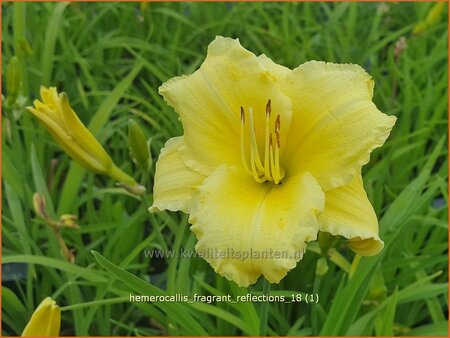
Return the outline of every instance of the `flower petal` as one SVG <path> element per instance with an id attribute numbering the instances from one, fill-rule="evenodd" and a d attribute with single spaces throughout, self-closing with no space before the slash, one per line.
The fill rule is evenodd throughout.
<path id="1" fill-rule="evenodd" d="M 194 188 L 201 184 L 206 177 L 190 169 L 185 165 L 180 156 L 179 149 L 183 144 L 183 137 L 175 137 L 168 140 L 162 150 L 156 165 L 156 169 L 154 183 L 153 197 L 154 199 L 153 204 L 149 209 L 150 213 L 167 209 L 172 211 L 176 211 L 180 210 L 187 213 L 189 212 L 191 203 L 192 195 Z"/>
<path id="2" fill-rule="evenodd" d="M 377 217 L 364 189 L 362 178 L 359 174 L 349 184 L 326 192 L 325 195 L 325 209 L 323 213 L 319 215 L 319 221 L 320 231 L 328 232 L 334 235 L 339 235 L 343 236 L 349 240 L 349 245 L 353 251 L 361 255 L 370 256 L 378 254 L 383 249 L 384 245 L 383 241 L 379 238 Z"/>
<path id="3" fill-rule="evenodd" d="M 270 73 L 276 80 L 282 82 L 291 71 L 290 69 L 274 62 L 268 57 L 264 54 L 258 55 L 258 59 L 261 63 Z"/>
<path id="4" fill-rule="evenodd" d="M 284 154 L 289 154 L 289 158 L 284 159 L 286 172 L 294 173 L 308 171 L 318 180 L 325 192 L 326 191 L 348 183 L 369 160 L 371 151 L 384 143 L 397 119 L 392 116 L 388 116 L 380 112 L 372 101 L 374 83 L 369 75 L 360 67 L 356 65 L 344 64 L 342 65 L 312 61 L 299 66 L 288 75 L 283 85 L 283 91 L 291 97 L 293 109 L 292 123 L 287 148 Z"/>
<path id="5" fill-rule="evenodd" d="M 180 150 L 184 161 L 189 167 L 206 175 L 222 164 L 241 165 L 240 142 L 240 106 L 248 113 L 250 107 L 254 110 L 255 125 L 258 141 L 264 144 L 265 107 L 270 98 L 272 102 L 273 120 L 276 114 L 281 114 L 282 129 L 288 131 L 291 117 L 291 109 L 290 100 L 278 88 L 277 77 L 271 74 L 254 54 L 242 47 L 237 39 L 218 37 L 209 45 L 207 56 L 200 68 L 192 75 L 173 78 L 165 83 L 159 88 L 159 92 L 170 106 L 174 108 L 180 116 L 184 128 L 185 146 Z"/>
<path id="6" fill-rule="evenodd" d="M 191 230 L 196 234 L 198 241 L 196 248 L 197 252 L 210 263 L 216 272 L 244 287 L 254 283 L 261 274 L 271 283 L 278 283 L 295 265 L 302 258 L 307 242 L 316 239 L 318 226 L 316 214 L 322 210 L 324 205 L 324 195 L 317 181 L 308 173 L 286 178 L 282 185 L 266 184 L 258 184 L 240 168 L 221 166 L 203 182 L 194 198 L 194 203 L 189 221 L 192 225 Z"/>

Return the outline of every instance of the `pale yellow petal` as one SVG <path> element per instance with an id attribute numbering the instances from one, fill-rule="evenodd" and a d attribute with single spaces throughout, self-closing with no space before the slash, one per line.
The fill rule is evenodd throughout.
<path id="1" fill-rule="evenodd" d="M 282 144 L 289 128 L 291 115 L 291 106 L 289 98 L 278 89 L 277 77 L 272 74 L 255 55 L 242 47 L 237 39 L 218 37 L 209 45 L 207 56 L 200 68 L 192 75 L 173 78 L 165 83 L 160 87 L 159 92 L 164 98 L 179 114 L 184 128 L 185 146 L 180 151 L 185 162 L 190 167 L 206 175 L 210 173 L 218 166 L 223 164 L 236 165 L 241 165 L 240 142 L 240 106 L 248 115 L 250 106 L 254 113 L 256 131 L 258 142 L 264 145 L 266 104 L 271 98 L 273 115 L 271 120 L 273 125 L 277 114 L 281 115 L 282 131 Z"/>
<path id="2" fill-rule="evenodd" d="M 307 242 L 315 239 L 318 231 L 317 213 L 323 210 L 324 202 L 324 195 L 317 181 L 309 173 L 285 178 L 282 185 L 275 185 L 271 183 L 259 184 L 239 168 L 222 166 L 204 181 L 196 193 L 189 221 L 192 225 L 191 229 L 196 235 L 198 239 L 196 251 L 209 262 L 216 272 L 244 287 L 254 283 L 261 274 L 271 283 L 278 283 L 298 262 L 302 258 Z"/>
<path id="3" fill-rule="evenodd" d="M 202 183 L 205 178 L 205 176 L 190 169 L 185 165 L 180 156 L 179 149 L 183 144 L 183 137 L 176 137 L 168 140 L 165 146 L 162 150 L 156 165 L 156 169 L 154 181 L 153 196 L 154 202 L 148 211 L 153 212 L 167 209 L 173 211 L 181 210 L 187 213 L 190 211 L 193 190 Z"/>
<path id="4" fill-rule="evenodd" d="M 308 171 L 318 180 L 322 187 L 326 191 L 347 183 L 360 171 L 361 167 L 369 161 L 370 154 L 373 149 L 382 146 L 389 134 L 396 120 L 394 116 L 388 116 L 380 112 L 372 101 L 374 83 L 369 75 L 360 67 L 356 65 L 345 64 L 341 65 L 314 61 L 299 66 L 288 75 L 283 85 L 284 92 L 288 94 L 292 101 L 293 112 L 292 121 L 288 143 L 283 160 L 287 172 L 294 173 Z"/>
<path id="5" fill-rule="evenodd" d="M 334 235 L 340 235 L 350 240 L 348 244 L 355 252 L 361 255 L 370 256 L 378 254 L 384 248 L 384 243 L 379 237 L 378 221 L 376 215 L 364 189 L 362 178 L 359 174 L 349 184 L 326 192 L 325 195 L 325 211 L 319 217 L 319 225 L 321 231 L 328 232 Z"/>
<path id="6" fill-rule="evenodd" d="M 258 58 L 258 59 L 266 69 L 270 72 L 271 76 L 273 76 L 275 80 L 280 82 L 284 80 L 288 74 L 292 71 L 288 68 L 274 62 L 268 57 L 264 54 L 261 54 Z"/>

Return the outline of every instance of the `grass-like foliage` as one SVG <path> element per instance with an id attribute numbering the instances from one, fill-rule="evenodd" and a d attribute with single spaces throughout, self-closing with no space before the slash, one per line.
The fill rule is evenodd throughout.
<path id="1" fill-rule="evenodd" d="M 3 335 L 20 335 L 33 310 L 42 299 L 50 295 L 62 308 L 61 335 L 256 335 L 265 331 L 267 335 L 447 335 L 448 168 L 447 149 L 447 76 L 448 42 L 447 4 L 442 14 L 424 25 L 434 3 L 2 3 L 2 100 L 2 159 Z M 322 254 L 317 243 L 310 244 L 304 258 L 279 285 L 271 285 L 271 294 L 289 298 L 292 293 L 319 294 L 319 303 L 269 303 L 266 327 L 263 302 L 195 302 L 129 302 L 130 295 L 229 295 L 262 294 L 261 281 L 246 290 L 219 276 L 202 258 L 147 258 L 144 250 L 193 250 L 197 239 L 189 230 L 186 214 L 169 212 L 149 214 L 155 163 L 165 140 L 184 132 L 175 112 L 158 96 L 157 89 L 166 79 L 195 71 L 205 57 L 206 48 L 216 35 L 238 37 L 244 47 L 258 54 L 264 53 L 276 62 L 291 68 L 311 59 L 362 65 L 376 82 L 374 100 L 381 111 L 399 118 L 387 143 L 371 155 L 371 162 L 362 169 L 366 188 L 380 221 L 380 233 L 386 247 L 379 256 L 358 260 L 339 238 L 327 261 L 328 271 L 322 276 L 316 275 L 316 265 Z M 116 186 L 112 179 L 92 174 L 70 160 L 41 125 L 23 108 L 39 97 L 39 85 L 54 86 L 67 93 L 76 112 L 104 146 L 117 165 L 147 187 L 148 194 L 139 198 Z M 63 228 L 61 235 L 72 254 L 73 262 L 68 262 L 52 229 L 34 212 L 33 195 L 36 191 L 45 197 L 48 216 L 57 219 L 64 214 L 75 214 L 80 228 Z M 128 119 L 134 119 L 150 142 L 152 163 L 148 171 L 131 160 L 128 138 Z M 6 68 L 14 62 L 21 85 L 13 102 L 14 85 L 6 81 Z"/>

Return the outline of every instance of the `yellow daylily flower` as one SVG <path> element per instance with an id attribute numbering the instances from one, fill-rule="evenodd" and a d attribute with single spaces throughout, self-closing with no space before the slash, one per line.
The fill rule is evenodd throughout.
<path id="1" fill-rule="evenodd" d="M 162 151 L 156 166 L 152 212 L 166 209 L 174 211 L 180 210 L 190 214 L 189 221 L 198 241 L 196 248 L 218 273 L 242 286 L 253 284 L 262 274 L 271 283 L 279 282 L 302 258 L 307 242 L 315 240 L 319 230 L 346 237 L 352 249 L 359 254 L 370 255 L 378 253 L 384 245 L 379 237 L 377 219 L 362 185 L 361 167 L 368 162 L 371 151 L 384 143 L 397 119 L 381 113 L 372 102 L 374 83 L 369 75 L 359 66 L 350 64 L 336 64 L 314 61 L 307 62 L 292 70 L 274 63 L 265 55 L 256 56 L 241 46 L 238 39 L 218 37 L 209 45 L 206 59 L 197 71 L 188 76 L 175 77 L 162 85 L 159 90 L 165 101 L 179 113 L 185 135 L 169 139 Z"/>
<path id="2" fill-rule="evenodd" d="M 58 336 L 60 332 L 61 315 L 59 306 L 56 303 L 56 302 L 49 297 L 46 297 L 35 310 L 21 335 L 23 337 L 54 336 Z"/>
<path id="3" fill-rule="evenodd" d="M 118 181 L 123 183 L 128 189 L 134 192 L 142 193 L 142 187 L 137 184 L 135 180 L 115 165 L 110 157 L 102 146 L 81 121 L 75 112 L 69 104 L 68 98 L 66 93 L 62 93 L 58 94 L 55 87 L 46 88 L 42 86 L 40 92 L 42 101 L 34 100 L 34 107 L 27 107 L 28 111 L 32 113 L 43 124 L 59 145 L 72 159 L 92 172 L 109 176 Z"/>

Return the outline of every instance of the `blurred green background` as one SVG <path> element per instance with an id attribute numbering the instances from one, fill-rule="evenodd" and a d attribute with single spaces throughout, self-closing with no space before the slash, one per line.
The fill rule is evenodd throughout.
<path id="1" fill-rule="evenodd" d="M 448 299 L 448 223 L 447 150 L 448 28 L 446 3 L 396 3 L 6 3 L 2 3 L 2 304 L 2 335 L 19 335 L 37 304 L 47 296 L 52 296 L 62 308 L 62 335 L 259 335 L 261 303 L 214 304 L 158 303 L 129 303 L 129 294 L 242 295 L 248 292 L 261 293 L 260 283 L 243 290 L 220 276 L 202 259 L 148 259 L 142 252 L 151 249 L 192 249 L 197 241 L 187 226 L 187 216 L 181 213 L 149 214 L 155 162 L 162 146 L 169 137 L 183 134 L 176 114 L 157 93 L 158 86 L 171 77 L 194 72 L 205 58 L 207 45 L 218 35 L 238 37 L 243 46 L 257 54 L 264 53 L 276 62 L 292 68 L 310 59 L 362 65 L 376 82 L 374 100 L 381 111 L 399 118 L 386 145 L 373 153 L 369 164 L 363 167 L 365 186 L 379 218 L 381 235 L 386 245 L 381 255 L 363 259 L 349 277 L 354 255 L 339 238 L 335 250 L 325 257 L 329 269 L 323 276 L 316 275 L 316 264 L 321 255 L 317 244 L 310 245 L 304 258 L 279 285 L 272 285 L 272 294 L 288 296 L 293 293 L 319 293 L 319 304 L 293 303 L 270 303 L 267 327 L 267 335 L 447 335 Z M 117 164 L 147 187 L 148 194 L 141 199 L 119 189 L 111 179 L 90 173 L 71 161 L 59 148 L 50 136 L 24 108 L 38 98 L 40 85 L 51 85 L 68 94 L 71 103 L 83 122 L 90 126 Z M 33 195 L 37 191 L 46 198 L 46 212 L 56 220 L 63 214 L 77 215 L 80 229 L 64 229 L 61 234 L 74 257 L 73 264 L 66 260 L 52 231 L 33 209 Z M 147 171 L 132 162 L 128 145 L 128 121 L 131 117 L 136 121 L 150 141 L 153 164 Z M 94 258 L 91 249 L 102 255 Z"/>

